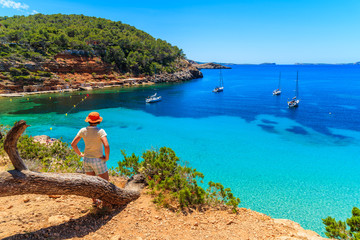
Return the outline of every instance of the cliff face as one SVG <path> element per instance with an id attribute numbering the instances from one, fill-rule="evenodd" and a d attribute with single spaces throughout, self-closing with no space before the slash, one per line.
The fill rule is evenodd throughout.
<path id="1" fill-rule="evenodd" d="M 164 74 L 160 74 L 155 76 L 148 77 L 147 80 L 155 83 L 174 82 L 180 82 L 195 79 L 199 78 L 203 78 L 203 76 L 202 72 L 197 69 L 193 67 L 189 67 L 181 71 L 176 72 L 172 74 L 167 74 L 169 73 Z"/>
<path id="2" fill-rule="evenodd" d="M 86 73 L 93 74 L 91 73 L 100 74 L 106 74 L 111 72 L 111 66 L 105 63 L 98 57 L 84 57 L 68 54 L 58 54 L 51 60 L 47 61 L 43 64 L 42 64 L 45 69 L 51 72 L 58 73 Z"/>
<path id="3" fill-rule="evenodd" d="M 0 93 L 29 92 L 37 92 L 53 90 L 76 89 L 86 87 L 102 87 L 112 85 L 123 85 L 127 86 L 143 84 L 150 84 L 166 82 L 180 82 L 203 77 L 201 72 L 186 60 L 182 59 L 177 62 L 177 66 L 180 70 L 171 74 L 166 73 L 148 77 L 141 76 L 137 78 L 131 77 L 131 75 L 118 73 L 113 67 L 105 63 L 98 57 L 88 57 L 64 53 L 57 55 L 52 59 L 41 62 L 32 62 L 22 63 L 14 61 L 0 62 L 0 72 L 5 73 L 0 75 Z M 20 76 L 25 73 L 27 76 Z"/>

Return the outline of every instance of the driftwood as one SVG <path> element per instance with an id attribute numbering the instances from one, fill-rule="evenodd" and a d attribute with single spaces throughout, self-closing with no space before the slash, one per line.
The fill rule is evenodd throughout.
<path id="1" fill-rule="evenodd" d="M 138 198 L 140 195 L 139 191 L 128 190 L 119 188 L 113 184 L 99 177 L 90 176 L 83 174 L 63 173 L 65 174 L 51 173 L 42 173 L 29 171 L 26 165 L 19 155 L 16 144 L 17 144 L 18 139 L 28 126 L 25 121 L 21 120 L 15 124 L 13 128 L 8 133 L 5 138 L 4 144 L 4 148 L 16 170 L 5 172 L 0 172 L 0 197 L 6 196 L 28 194 L 66 195 L 75 195 L 99 199 L 114 205 L 124 205 Z"/>

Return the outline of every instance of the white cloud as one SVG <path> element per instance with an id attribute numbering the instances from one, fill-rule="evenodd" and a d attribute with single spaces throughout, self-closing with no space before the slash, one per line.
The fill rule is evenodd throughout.
<path id="1" fill-rule="evenodd" d="M 35 14 L 40 13 L 38 11 L 34 10 L 30 13 L 33 14 Z"/>
<path id="2" fill-rule="evenodd" d="M 7 8 L 11 8 L 19 10 L 25 10 L 29 8 L 29 6 L 28 5 L 23 3 L 17 2 L 10 0 L 0 0 L 0 7 L 1 5 L 4 9 L 5 7 Z"/>

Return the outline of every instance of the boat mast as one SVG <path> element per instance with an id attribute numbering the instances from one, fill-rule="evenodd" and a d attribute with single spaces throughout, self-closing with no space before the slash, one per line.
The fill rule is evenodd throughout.
<path id="1" fill-rule="evenodd" d="M 298 98 L 298 72 L 297 70 L 297 74 L 296 85 L 296 98 Z"/>
<path id="2" fill-rule="evenodd" d="M 280 91 L 281 85 L 281 71 L 279 74 L 279 79 L 278 88 Z"/>
<path id="3" fill-rule="evenodd" d="M 219 82 L 220 86 L 218 87 L 223 87 L 223 81 L 222 72 L 221 68 L 219 69 L 220 71 L 219 75 L 220 74 L 219 78 L 220 76 Z"/>

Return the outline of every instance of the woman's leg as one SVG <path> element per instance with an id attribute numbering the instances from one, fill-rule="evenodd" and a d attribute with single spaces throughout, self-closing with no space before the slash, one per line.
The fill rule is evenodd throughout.
<path id="1" fill-rule="evenodd" d="M 109 176 L 108 171 L 102 174 L 99 174 L 98 176 L 108 181 L 109 181 Z"/>

